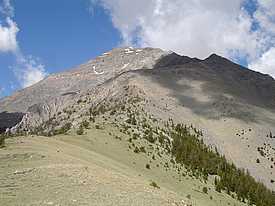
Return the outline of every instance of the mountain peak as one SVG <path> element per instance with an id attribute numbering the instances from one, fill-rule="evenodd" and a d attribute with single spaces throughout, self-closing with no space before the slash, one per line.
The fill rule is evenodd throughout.
<path id="1" fill-rule="evenodd" d="M 220 67 L 218 68 L 223 67 L 221 68 L 227 67 L 232 69 L 233 68 L 240 68 L 241 66 L 235 63 L 228 59 L 218 55 L 214 53 L 210 55 L 210 56 L 203 60 L 203 64 L 204 63 L 209 66 L 215 68 Z"/>
<path id="2" fill-rule="evenodd" d="M 215 53 L 213 53 L 203 61 L 208 60 L 227 60 L 227 59 Z"/>

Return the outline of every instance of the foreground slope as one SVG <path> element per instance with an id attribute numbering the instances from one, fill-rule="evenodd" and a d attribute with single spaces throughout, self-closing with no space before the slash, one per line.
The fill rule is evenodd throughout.
<path id="1" fill-rule="evenodd" d="M 131 151 L 129 147 L 128 137 L 119 131 L 111 125 L 106 125 L 104 130 L 92 128 L 86 131 L 85 135 L 79 136 L 69 135 L 57 136 L 53 138 L 39 137 L 18 137 L 7 141 L 7 146 L 4 150 L 0 150 L 0 205 L 7 205 L 110 205 L 147 205 L 172 205 L 183 206 L 190 205 L 203 206 L 244 205 L 226 194 L 216 192 L 212 183 L 206 184 L 192 177 L 186 176 L 179 176 L 174 168 L 166 169 L 164 166 L 165 157 L 162 159 L 153 160 L 145 154 L 138 154 Z M 208 188 L 207 195 L 203 191 L 203 186 Z M 114 135 L 119 135 L 122 139 L 116 139 Z M 150 169 L 145 168 L 148 163 L 150 164 Z M 152 185 L 154 181 L 156 185 Z"/>

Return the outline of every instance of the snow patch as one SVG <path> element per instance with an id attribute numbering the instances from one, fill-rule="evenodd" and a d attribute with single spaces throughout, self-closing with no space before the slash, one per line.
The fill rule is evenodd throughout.
<path id="1" fill-rule="evenodd" d="M 121 69 L 122 70 L 126 68 L 129 64 L 129 63 L 125 64 Z"/>
<path id="2" fill-rule="evenodd" d="M 133 52 L 132 47 L 128 47 L 130 48 L 125 49 L 125 54 L 130 54 L 134 53 L 134 50 Z"/>
<path id="3" fill-rule="evenodd" d="M 98 72 L 97 73 L 96 68 L 97 67 L 93 66 L 93 70 L 95 74 L 100 75 L 104 74 L 104 71 Z"/>

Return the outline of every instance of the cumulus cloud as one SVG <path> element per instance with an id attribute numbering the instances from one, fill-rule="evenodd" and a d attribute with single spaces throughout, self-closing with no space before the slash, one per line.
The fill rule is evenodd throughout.
<path id="1" fill-rule="evenodd" d="M 216 53 L 232 59 L 245 59 L 250 63 L 260 59 L 263 54 L 269 50 L 274 42 L 275 27 L 274 25 L 275 1 L 271 0 L 254 0 L 255 5 L 257 5 L 256 11 L 251 14 L 246 10 L 245 3 L 253 0 L 233 0 L 229 1 L 211 0 L 143 0 L 136 1 L 120 0 L 92 0 L 92 3 L 99 2 L 106 10 L 110 15 L 114 26 L 121 32 L 123 43 L 127 45 L 158 47 L 167 50 L 172 50 L 178 53 L 194 57 L 205 58 L 212 53 Z M 255 30 L 255 25 L 259 25 Z"/>
<path id="2" fill-rule="evenodd" d="M 269 74 L 274 77 L 275 77 L 275 47 L 273 48 L 272 48 L 266 52 L 258 59 L 254 61 L 249 64 L 249 68 L 253 70 L 258 71 L 265 74 Z"/>
<path id="3" fill-rule="evenodd" d="M 261 29 L 268 33 L 274 37 L 275 33 L 275 25 L 274 27 L 275 19 L 275 1 L 271 0 L 258 0 L 258 8 L 256 12 L 254 14 L 254 18 L 257 20 L 261 27 Z"/>
<path id="4" fill-rule="evenodd" d="M 14 21 L 8 17 L 7 18 L 6 20 L 7 26 L 0 24 L 0 52 L 14 52 L 18 49 L 17 36 L 19 29 Z"/>
<path id="5" fill-rule="evenodd" d="M 16 76 L 19 81 L 20 84 L 22 88 L 28 87 L 40 81 L 46 77 L 47 75 L 47 73 L 43 64 L 39 63 L 39 59 L 35 59 L 34 57 L 30 56 L 27 57 L 17 54 L 17 63 L 15 67 L 13 69 Z"/>
<path id="6" fill-rule="evenodd" d="M 16 56 L 16 64 L 12 67 L 10 68 L 12 69 L 19 84 L 22 88 L 25 88 L 30 86 L 40 81 L 45 78 L 48 74 L 45 68 L 45 64 L 40 63 L 39 59 L 35 58 L 32 56 L 25 56 L 19 51 L 17 51 Z"/>
<path id="7" fill-rule="evenodd" d="M 0 20 L 0 52 L 16 52 L 17 48 L 18 50 L 17 34 L 19 31 L 19 29 L 16 23 L 16 22 L 13 21 L 12 18 L 14 15 L 14 9 L 11 4 L 10 1 L 11 0 L 3 0 L 2 5 L 0 5 L 0 12 L 4 17 L 5 15 L 5 19 L 2 23 Z"/>
<path id="8" fill-rule="evenodd" d="M 46 77 L 47 73 L 45 70 L 45 66 L 38 61 L 38 60 L 31 56 L 25 56 L 22 51 L 17 40 L 17 36 L 19 29 L 16 23 L 13 19 L 14 15 L 14 9 L 11 4 L 9 0 L 4 0 L 0 8 L 0 12 L 5 16 L 5 21 L 0 23 L 0 52 L 10 52 L 14 54 L 16 58 L 16 65 L 12 68 L 19 83 L 23 88 L 30 86 L 36 83 Z"/>

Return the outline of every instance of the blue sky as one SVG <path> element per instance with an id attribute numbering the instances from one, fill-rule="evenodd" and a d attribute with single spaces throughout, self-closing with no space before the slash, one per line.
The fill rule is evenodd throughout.
<path id="1" fill-rule="evenodd" d="M 106 51 L 118 46 L 120 39 L 120 34 L 112 25 L 111 20 L 102 7 L 97 7 L 93 8 L 93 12 L 89 12 L 89 1 L 83 0 L 60 0 L 56 1 L 52 0 L 42 1 L 33 0 L 23 1 L 16 0 L 11 2 L 15 10 L 15 15 L 14 20 L 17 24 L 20 30 L 17 35 L 18 44 L 25 55 L 34 55 L 44 65 L 48 73 L 58 72 L 78 65 Z M 15 77 L 12 67 L 16 63 L 15 56 L 10 52 L 5 53 L 0 53 L 0 61 L 1 65 L 0 78 L 0 87 L 5 88 L 1 96 L 8 95 L 14 90 L 20 88 L 20 84 Z"/>
<path id="2" fill-rule="evenodd" d="M 0 96 L 6 96 L 17 90 L 30 85 L 43 78 L 47 74 L 58 72 L 71 68 L 87 61 L 115 47 L 123 45 L 131 45 L 143 47 L 148 46 L 161 48 L 167 50 L 172 50 L 180 54 L 201 58 L 205 58 L 212 53 L 216 53 L 231 59 L 252 69 L 275 76 L 275 3 L 270 0 L 237 0 L 231 1 L 209 0 L 141 0 L 137 1 L 115 0 L 49 0 L 45 1 L 29 0 L 0 0 L 1 9 L 0 22 Z"/>
<path id="3" fill-rule="evenodd" d="M 20 46 L 25 53 L 32 54 L 41 58 L 44 64 L 47 64 L 48 71 L 51 72 L 59 71 L 72 66 L 80 64 L 97 55 L 116 46 L 119 41 L 119 33 L 113 28 L 109 17 L 105 13 L 101 7 L 95 8 L 92 16 L 88 10 L 89 6 L 87 0 L 60 0 L 56 1 L 52 0 L 47 1 L 27 0 L 28 4 L 23 1 L 15 1 L 16 19 L 17 24 L 20 25 L 21 31 L 18 36 Z"/>

